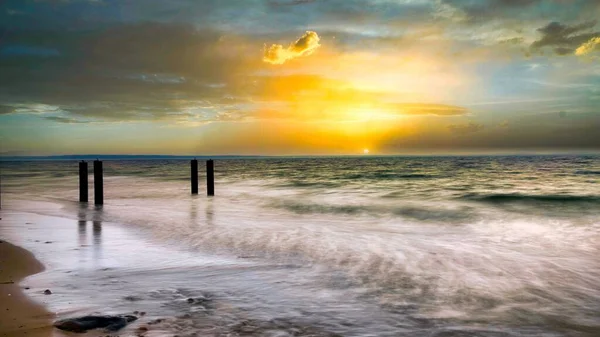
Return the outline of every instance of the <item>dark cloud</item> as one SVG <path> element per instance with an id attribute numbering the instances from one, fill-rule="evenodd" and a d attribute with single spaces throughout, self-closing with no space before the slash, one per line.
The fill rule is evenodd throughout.
<path id="1" fill-rule="evenodd" d="M 597 131 L 600 127 L 600 112 L 589 112 L 574 114 L 570 114 L 568 119 L 561 118 L 555 113 L 547 113 L 535 114 L 519 119 L 504 122 L 498 127 L 483 128 L 477 124 L 471 127 L 467 124 L 461 124 L 468 129 L 480 129 L 476 132 L 473 132 L 464 137 L 457 137 L 454 133 L 440 132 L 420 133 L 399 136 L 391 135 L 381 143 L 381 150 L 393 153 L 401 152 L 409 149 L 416 150 L 462 151 L 479 150 L 489 152 L 490 150 L 509 151 L 520 149 L 525 151 L 570 149 L 589 150 L 595 151 L 600 150 L 600 140 L 597 135 Z"/>
<path id="2" fill-rule="evenodd" d="M 470 123 L 462 124 L 457 124 L 449 125 L 448 128 L 450 131 L 456 134 L 462 135 L 466 134 L 470 134 L 478 132 L 484 129 L 484 125 L 472 122 L 468 122 Z"/>
<path id="3" fill-rule="evenodd" d="M 554 52 L 560 55 L 564 55 L 574 53 L 575 49 L 595 37 L 600 36 L 600 32 L 589 32 L 596 25 L 597 21 L 589 21 L 578 24 L 569 26 L 558 22 L 552 22 L 537 30 L 543 35 L 540 39 L 532 43 L 531 48 L 536 49 L 547 47 L 553 48 Z"/>
<path id="4" fill-rule="evenodd" d="M 4 105 L 0 105 L 0 115 L 4 115 L 12 113 L 14 110 L 14 108 L 10 106 Z"/>
<path id="5" fill-rule="evenodd" d="M 60 56 L 45 58 L 27 55 L 5 55 L 0 58 L 0 101 L 27 104 L 39 103 L 57 106 L 75 116 L 116 121 L 128 120 L 167 119 L 191 106 L 230 105 L 239 102 L 247 84 L 248 69 L 255 69 L 261 64 L 260 51 L 253 47 L 261 42 L 246 43 L 244 38 L 232 36 L 214 30 L 197 29 L 190 25 L 178 25 L 154 23 L 142 24 L 119 25 L 106 29 L 82 32 L 78 31 L 43 30 L 14 31 L 4 40 L 11 45 L 27 45 L 60 50 Z"/>
<path id="6" fill-rule="evenodd" d="M 472 21 L 479 21 L 488 19 L 492 17 L 500 18 L 509 15 L 527 15 L 531 16 L 537 13 L 541 14 L 547 12 L 548 8 L 552 8 L 555 13 L 566 14 L 570 14 L 571 11 L 576 12 L 588 8 L 595 8 L 599 5 L 597 0 L 480 0 L 476 1 L 470 0 L 442 0 L 441 3 L 449 5 L 462 11 L 467 14 L 468 18 Z"/>
<path id="7" fill-rule="evenodd" d="M 288 0 L 287 2 L 285 1 L 269 1 L 268 4 L 272 6 L 286 6 L 303 5 L 315 2 L 317 0 Z"/>

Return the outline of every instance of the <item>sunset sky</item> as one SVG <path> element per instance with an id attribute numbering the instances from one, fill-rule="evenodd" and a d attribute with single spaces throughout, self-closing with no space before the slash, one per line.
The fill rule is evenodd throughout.
<path id="1" fill-rule="evenodd" d="M 0 152 L 5 155 L 96 154 L 195 154 L 296 155 L 363 154 L 367 148 L 370 154 L 418 154 L 581 151 L 600 151 L 600 22 L 600 1 L 594 0 L 109 0 L 0 0 Z"/>

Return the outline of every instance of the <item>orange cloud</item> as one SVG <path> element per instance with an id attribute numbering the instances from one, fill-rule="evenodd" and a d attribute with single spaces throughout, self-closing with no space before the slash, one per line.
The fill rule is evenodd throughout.
<path id="1" fill-rule="evenodd" d="M 313 31 L 307 31 L 305 34 L 292 44 L 286 48 L 280 44 L 274 44 L 267 48 L 265 47 L 263 61 L 272 64 L 282 64 L 289 60 L 299 57 L 311 55 L 315 50 L 321 46 L 319 42 L 320 39 L 317 33 Z"/>
<path id="2" fill-rule="evenodd" d="M 582 56 L 590 53 L 597 48 L 600 44 L 600 37 L 595 37 L 584 43 L 576 49 L 575 54 L 579 56 Z"/>

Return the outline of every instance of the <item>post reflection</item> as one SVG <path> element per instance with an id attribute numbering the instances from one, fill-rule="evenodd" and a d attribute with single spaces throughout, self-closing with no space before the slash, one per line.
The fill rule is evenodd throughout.
<path id="1" fill-rule="evenodd" d="M 93 255 L 94 265 L 98 266 L 102 257 L 102 246 L 101 248 L 102 240 L 102 222 L 100 221 L 92 221 L 92 225 L 93 229 L 92 231 L 93 237 Z"/>
<path id="2" fill-rule="evenodd" d="M 101 221 L 94 221 L 92 222 L 93 228 L 93 242 L 94 246 L 102 245 L 101 244 L 102 222 Z"/>
<path id="3" fill-rule="evenodd" d="M 213 199 L 209 199 L 211 200 L 207 200 L 205 211 L 206 223 L 208 227 L 210 227 L 214 226 L 214 210 Z"/>
<path id="4" fill-rule="evenodd" d="M 87 256 L 87 245 L 88 247 L 87 240 L 87 223 L 88 207 L 87 203 L 80 203 L 77 210 L 78 226 L 78 240 L 79 260 L 80 266 L 84 266 L 86 264 Z"/>
<path id="5" fill-rule="evenodd" d="M 92 257 L 94 261 L 94 265 L 99 266 L 102 258 L 102 223 L 103 205 L 95 205 L 94 210 L 92 217 L 92 233 L 93 255 Z"/>
<path id="6" fill-rule="evenodd" d="M 198 214 L 198 208 L 197 204 L 198 202 L 197 198 L 192 198 L 190 202 L 190 218 L 192 226 L 197 224 Z"/>
<path id="7" fill-rule="evenodd" d="M 87 223 L 85 220 L 79 220 L 78 223 L 78 243 L 80 247 L 85 245 L 86 243 L 87 229 L 86 227 Z"/>

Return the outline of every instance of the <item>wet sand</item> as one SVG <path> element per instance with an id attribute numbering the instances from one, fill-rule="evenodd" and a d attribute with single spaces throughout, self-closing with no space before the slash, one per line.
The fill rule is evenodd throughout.
<path id="1" fill-rule="evenodd" d="M 238 218 L 217 210 L 214 222 L 212 205 L 192 198 L 188 214 L 170 203 L 149 211 L 128 200 L 102 207 L 74 203 L 55 204 L 48 202 L 15 201 L 9 204 L 11 211 L 1 210 L 0 237 L 31 252 L 46 267 L 45 271 L 27 278 L 21 285 L 32 287 L 24 293 L 36 302 L 43 304 L 60 319 L 96 314 L 104 315 L 139 314 L 139 319 L 112 336 L 259 336 L 397 336 L 401 334 L 417 337 L 464 336 L 498 337 L 511 336 L 598 336 L 596 282 L 597 236 L 572 238 L 577 232 L 555 236 L 536 230 L 532 235 L 521 237 L 510 231 L 501 231 L 513 238 L 506 250 L 500 244 L 493 259 L 484 259 L 482 263 L 496 262 L 518 275 L 495 273 L 489 276 L 475 272 L 479 262 L 472 254 L 494 246 L 485 241 L 478 243 L 479 236 L 457 228 L 434 240 L 435 233 L 424 225 L 425 239 L 416 234 L 420 227 L 396 234 L 396 240 L 380 247 L 412 247 L 415 252 L 426 256 L 424 260 L 410 265 L 420 274 L 428 269 L 418 268 L 424 262 L 435 262 L 435 273 L 445 273 L 432 284 L 423 279 L 408 279 L 408 285 L 439 285 L 438 281 L 460 281 L 458 288 L 431 289 L 431 293 L 412 292 L 410 287 L 367 285 L 323 265 L 310 266 L 294 256 L 284 258 L 261 256 L 242 244 L 241 250 L 213 250 L 209 240 L 244 244 L 258 234 L 270 239 L 268 230 L 277 229 L 285 233 L 285 229 L 245 215 Z M 533 286 L 530 275 L 560 282 L 555 292 L 552 287 L 524 288 L 511 282 L 526 282 L 525 286 Z M 329 254 L 339 256 L 337 249 L 352 246 L 344 244 L 346 233 L 333 236 L 338 244 L 323 248 Z M 354 242 L 361 238 L 378 238 L 369 231 L 362 235 L 347 230 L 347 236 Z M 464 243 L 463 232 L 476 242 L 459 249 L 443 244 Z M 473 280 L 486 287 L 481 294 L 461 283 Z M 392 269 L 381 271 L 390 281 L 401 275 Z M 117 215 L 130 215 L 139 213 L 139 221 L 120 220 Z M 273 242 L 288 248 L 287 236 L 279 236 Z M 98 329 L 84 336 L 107 336 L 106 332 Z M 227 216 L 234 220 L 249 218 L 248 222 L 227 223 Z M 445 289 L 462 291 L 454 296 L 446 296 Z M 508 267 L 509 262 L 521 262 L 524 268 Z M 374 267 L 390 260 L 374 259 Z M 304 234 L 301 242 L 316 242 Z M 44 289 L 52 289 L 52 296 L 43 295 Z M 292 219 L 284 218 L 284 224 L 296 224 Z M 447 252 L 449 266 L 441 264 Z M 554 314 L 558 308 L 565 313 L 561 317 Z M 206 218 L 202 217 L 202 206 L 206 206 Z M 552 243 L 551 249 L 546 251 L 544 243 Z M 518 239 L 527 239 L 527 245 L 522 245 Z M 222 241 L 239 237 L 241 241 Z M 302 232 L 310 231 L 310 227 L 302 227 Z M 529 296 L 516 301 L 515 296 Z M 531 256 L 529 245 L 536 250 Z M 528 227 L 518 227 L 522 233 Z"/>
<path id="2" fill-rule="evenodd" d="M 98 220 L 101 211 L 91 209 L 77 213 L 81 220 L 16 211 L 3 211 L 0 226 L 0 237 L 20 246 L 32 252 L 46 268 L 43 272 L 33 275 L 20 285 L 31 288 L 25 291 L 24 304 L 28 298 L 44 305 L 52 314 L 40 307 L 46 320 L 39 324 L 42 335 L 15 333 L 7 336 L 59 337 L 80 335 L 85 336 L 211 336 L 244 335 L 249 336 L 290 335 L 324 337 L 339 336 L 320 324 L 302 319 L 304 315 L 282 312 L 282 305 L 305 312 L 316 310 L 325 315 L 332 306 L 347 308 L 356 305 L 346 303 L 333 292 L 313 298 L 290 292 L 289 288 L 302 289 L 307 277 L 305 268 L 274 264 L 260 264 L 251 258 L 217 257 L 167 244 L 161 244 L 135 228 Z M 113 334 L 100 329 L 81 334 L 64 333 L 49 326 L 55 320 L 95 314 L 100 315 L 134 314 L 139 319 Z M 52 295 L 43 295 L 45 289 L 51 289 Z"/>
<path id="3" fill-rule="evenodd" d="M 25 284 L 20 284 L 23 279 L 30 275 L 38 273 L 44 270 L 44 267 L 31 253 L 24 249 L 2 240 L 0 246 L 0 336 L 4 337 L 21 336 L 27 336 L 42 337 L 53 336 L 53 331 L 52 322 L 55 316 L 54 314 L 48 311 L 41 305 L 34 302 L 27 297 L 24 292 Z"/>

